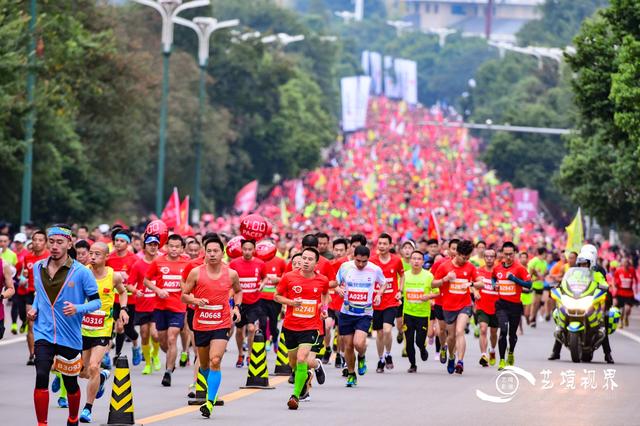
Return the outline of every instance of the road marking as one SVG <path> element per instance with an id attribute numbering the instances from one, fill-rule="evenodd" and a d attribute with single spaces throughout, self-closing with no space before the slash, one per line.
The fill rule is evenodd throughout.
<path id="1" fill-rule="evenodd" d="M 200 406 L 187 406 L 172 410 L 161 413 L 140 419 L 136 422 L 144 426 L 145 425 L 162 421 L 179 416 L 195 412 L 199 410 Z M 258 392 L 262 391 L 262 389 L 241 389 L 227 394 L 220 397 L 226 403 L 249 396 Z M 276 386 L 287 381 L 289 377 L 275 377 L 270 379 L 270 386 Z"/>
<path id="2" fill-rule="evenodd" d="M 636 341 L 634 342 L 640 343 L 640 336 L 637 335 L 633 333 L 629 332 L 625 330 L 617 330 L 618 333 L 630 339 Z"/>
<path id="3" fill-rule="evenodd" d="M 22 342 L 26 340 L 26 336 L 21 336 L 16 338 L 8 340 L 0 341 L 0 346 L 9 345 L 15 343 Z"/>

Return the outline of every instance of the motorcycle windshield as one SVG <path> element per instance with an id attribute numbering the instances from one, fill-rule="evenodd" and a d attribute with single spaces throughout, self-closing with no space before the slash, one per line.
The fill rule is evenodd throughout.
<path id="1" fill-rule="evenodd" d="M 587 268 L 579 268 L 575 267 L 569 269 L 564 276 L 563 280 L 565 284 L 565 286 L 574 297 L 578 297 L 584 293 L 588 289 L 590 285 L 593 280 L 593 276 L 591 270 Z"/>

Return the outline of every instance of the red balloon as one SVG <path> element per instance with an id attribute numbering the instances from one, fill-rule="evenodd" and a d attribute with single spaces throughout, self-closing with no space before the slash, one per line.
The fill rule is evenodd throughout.
<path id="1" fill-rule="evenodd" d="M 168 229 L 165 223 L 161 220 L 152 220 L 147 226 L 145 230 L 145 236 L 154 235 L 158 237 L 160 241 L 159 246 L 162 247 L 167 242 L 168 236 Z"/>
<path id="2" fill-rule="evenodd" d="M 271 232 L 268 232 L 271 227 L 269 223 L 265 218 L 260 215 L 256 214 L 250 214 L 241 220 L 240 228 L 240 232 L 242 236 L 246 239 L 250 240 L 259 241 Z"/>
<path id="3" fill-rule="evenodd" d="M 275 256 L 277 251 L 277 247 L 272 241 L 268 240 L 264 240 L 257 243 L 255 251 L 255 257 L 266 262 L 272 260 Z"/>
<path id="4" fill-rule="evenodd" d="M 229 258 L 234 259 L 242 256 L 242 241 L 245 239 L 241 236 L 236 236 L 231 239 L 227 244 L 226 248 L 226 252 Z"/>

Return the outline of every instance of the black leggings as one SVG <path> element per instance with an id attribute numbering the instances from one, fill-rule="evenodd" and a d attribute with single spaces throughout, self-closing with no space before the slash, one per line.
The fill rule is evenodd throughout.
<path id="1" fill-rule="evenodd" d="M 412 366 L 416 366 L 416 352 L 415 348 L 416 346 L 421 349 L 425 347 L 426 340 L 429 321 L 429 317 L 417 317 L 405 314 L 404 317 L 404 333 L 406 341 L 406 352 L 411 365 Z"/>
<path id="2" fill-rule="evenodd" d="M 11 316 L 12 323 L 16 323 L 19 316 L 22 323 L 26 323 L 26 296 L 16 294 L 12 297 Z"/>
<path id="3" fill-rule="evenodd" d="M 123 333 L 116 334 L 116 338 L 115 351 L 118 356 L 120 354 L 125 340 L 125 336 L 129 337 L 133 341 L 137 340 L 139 336 L 135 328 L 135 310 L 130 308 L 128 310 L 129 317 L 129 321 L 124 327 Z M 114 316 L 114 320 L 118 320 L 120 313 L 120 304 L 114 304 L 113 314 Z"/>
<path id="4" fill-rule="evenodd" d="M 264 333 L 267 327 L 267 318 L 269 322 L 269 330 L 272 337 L 272 343 L 277 344 L 279 335 L 278 324 L 278 317 L 281 311 L 281 306 L 282 305 L 272 300 L 262 299 L 261 300 L 263 316 L 259 317 L 259 326 L 260 330 Z"/>
<path id="5" fill-rule="evenodd" d="M 60 355 L 68 359 L 72 359 L 79 355 L 81 351 L 48 342 L 44 340 L 39 340 L 35 342 L 34 350 L 35 356 L 36 380 L 35 389 L 48 389 L 49 379 L 51 369 L 55 355 Z M 77 376 L 69 376 L 61 375 L 67 392 L 72 394 L 79 390 Z"/>
<path id="6" fill-rule="evenodd" d="M 507 347 L 507 333 L 509 340 L 509 351 L 513 353 L 518 339 L 517 332 L 523 312 L 523 304 L 510 302 L 503 300 L 499 300 L 496 304 L 496 315 L 498 320 L 500 331 L 498 344 L 499 348 L 500 358 L 505 360 L 505 356 Z"/>

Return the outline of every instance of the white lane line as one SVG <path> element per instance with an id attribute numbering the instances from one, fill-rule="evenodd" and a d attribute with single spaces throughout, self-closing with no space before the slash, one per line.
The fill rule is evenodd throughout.
<path id="1" fill-rule="evenodd" d="M 637 335 L 633 333 L 629 332 L 625 330 L 617 330 L 617 332 L 626 337 L 630 339 L 636 341 L 634 342 L 640 343 L 640 336 Z"/>
<path id="2" fill-rule="evenodd" d="M 19 336 L 21 337 L 13 338 L 14 339 L 0 341 L 0 346 L 9 345 L 15 343 L 22 342 L 26 340 L 26 336 Z"/>

